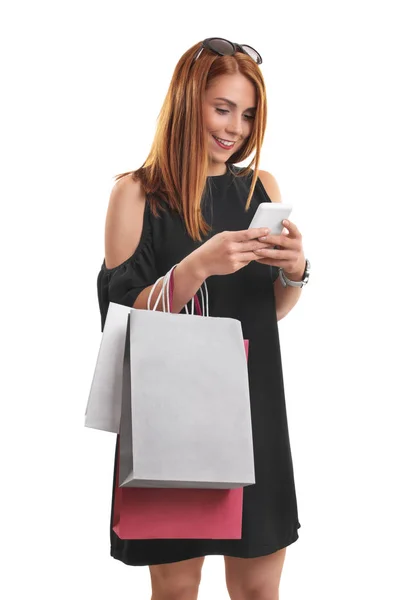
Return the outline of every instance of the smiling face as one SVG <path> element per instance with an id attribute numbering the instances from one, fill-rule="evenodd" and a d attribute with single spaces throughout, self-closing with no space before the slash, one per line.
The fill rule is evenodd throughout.
<path id="1" fill-rule="evenodd" d="M 256 106 L 256 93 L 254 85 L 244 76 L 240 73 L 232 75 L 225 75 L 217 77 L 206 90 L 202 107 L 205 128 L 208 140 L 209 166 L 208 175 L 223 175 L 226 171 L 226 161 L 244 145 L 251 134 Z"/>

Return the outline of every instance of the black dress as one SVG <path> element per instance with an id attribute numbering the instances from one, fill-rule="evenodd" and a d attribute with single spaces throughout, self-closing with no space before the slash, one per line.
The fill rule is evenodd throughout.
<path id="1" fill-rule="evenodd" d="M 147 565 L 167 563 L 208 555 L 222 555 L 249 558 L 270 554 L 298 540 L 299 521 L 285 401 L 280 348 L 273 283 L 278 274 L 277 268 L 253 262 L 233 274 L 207 278 L 210 316 L 230 317 L 241 320 L 244 338 L 249 340 L 248 364 L 254 449 L 256 484 L 244 487 L 242 540 L 177 539 L 121 540 L 112 529 L 110 523 L 111 556 L 129 565 Z M 138 247 L 132 256 L 116 267 L 107 270 L 103 261 L 97 282 L 102 332 L 110 301 L 132 307 L 138 294 L 201 244 L 190 239 L 178 214 L 162 211 L 159 218 L 154 217 L 146 203 L 142 236 Z M 258 177 L 250 209 L 244 212 L 252 177 L 234 177 L 240 168 L 231 166 L 225 175 L 208 177 L 203 199 L 203 213 L 212 230 L 209 237 L 222 231 L 244 230 L 248 227 L 259 203 L 271 201 Z M 116 475 L 115 461 L 111 505 L 111 524 Z M 116 460 L 118 447 L 117 437 L 115 456 Z"/>

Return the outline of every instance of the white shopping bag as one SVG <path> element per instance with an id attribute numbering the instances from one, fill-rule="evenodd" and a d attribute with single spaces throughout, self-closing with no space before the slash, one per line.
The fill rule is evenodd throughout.
<path id="1" fill-rule="evenodd" d="M 191 314 L 174 314 L 170 312 L 171 271 L 163 278 L 163 287 L 153 310 L 140 310 L 128 307 L 110 304 L 107 316 L 86 415 L 86 426 L 120 433 L 120 453 L 119 486 L 124 487 L 161 487 L 232 488 L 255 484 L 254 461 L 247 361 L 241 325 L 237 319 L 208 316 L 207 298 L 203 316 L 193 314 L 193 300 Z M 162 297 L 163 312 L 155 310 Z M 151 293 L 147 304 L 150 308 Z M 153 293 L 158 281 L 153 286 Z"/>

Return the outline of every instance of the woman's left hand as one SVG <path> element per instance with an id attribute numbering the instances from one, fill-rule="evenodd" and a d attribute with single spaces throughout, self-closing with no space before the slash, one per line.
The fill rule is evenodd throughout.
<path id="1" fill-rule="evenodd" d="M 288 233 L 283 232 L 279 235 L 269 234 L 265 237 L 259 238 L 260 241 L 267 242 L 271 246 L 265 249 L 255 250 L 254 253 L 260 257 L 256 262 L 273 266 L 281 267 L 288 276 L 291 274 L 302 276 L 305 268 L 305 258 L 302 245 L 302 235 L 294 223 L 286 220 L 282 222 Z"/>

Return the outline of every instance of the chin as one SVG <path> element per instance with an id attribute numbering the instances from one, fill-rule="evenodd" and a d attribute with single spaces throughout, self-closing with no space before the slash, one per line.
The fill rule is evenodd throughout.
<path id="1" fill-rule="evenodd" d="M 237 149 L 231 150 L 232 151 L 222 149 L 222 147 L 220 150 L 215 148 L 215 143 L 213 139 L 213 137 L 210 141 L 209 146 L 209 156 L 212 157 L 215 162 L 223 164 L 237 151 Z"/>

